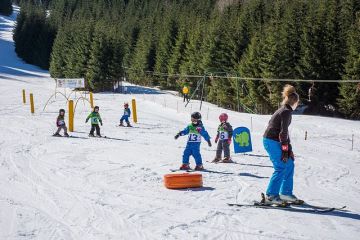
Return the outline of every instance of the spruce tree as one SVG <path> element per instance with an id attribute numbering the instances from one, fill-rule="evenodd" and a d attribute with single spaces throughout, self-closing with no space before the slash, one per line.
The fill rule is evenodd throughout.
<path id="1" fill-rule="evenodd" d="M 92 40 L 90 48 L 90 53 L 89 60 L 86 73 L 86 78 L 91 88 L 97 91 L 99 90 L 101 91 L 108 90 L 112 88 L 112 79 L 110 79 L 108 70 L 107 66 L 111 61 L 109 48 L 110 48 L 108 40 L 107 40 L 101 24 L 96 26 Z"/>
<path id="2" fill-rule="evenodd" d="M 360 17 L 358 17 L 357 21 L 352 27 L 349 33 L 348 38 L 348 55 L 346 60 L 345 69 L 344 79 L 350 79 L 359 80 L 360 78 Z M 340 92 L 340 96 L 338 102 L 340 107 L 340 111 L 348 117 L 354 119 L 360 120 L 360 83 L 342 83 L 339 88 Z"/>

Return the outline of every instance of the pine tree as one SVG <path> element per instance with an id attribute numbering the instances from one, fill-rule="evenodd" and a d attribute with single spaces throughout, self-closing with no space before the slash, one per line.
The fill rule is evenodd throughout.
<path id="1" fill-rule="evenodd" d="M 238 67 L 239 69 L 240 76 L 246 78 L 260 78 L 261 76 L 260 60 L 262 48 L 263 48 L 261 41 L 261 37 L 260 37 L 262 33 L 256 33 L 253 37 Z M 245 90 L 244 95 L 243 104 L 251 109 L 256 112 L 258 111 L 257 104 L 268 106 L 269 108 L 268 102 L 266 96 L 262 94 L 268 91 L 263 81 L 254 81 L 248 80 L 244 89 Z"/>
<path id="2" fill-rule="evenodd" d="M 151 19 L 146 19 L 143 27 L 140 31 L 138 41 L 136 42 L 136 46 L 134 50 L 130 67 L 131 67 L 130 76 L 136 83 L 141 83 L 143 80 L 142 84 L 151 85 L 151 83 L 146 76 L 146 71 L 152 71 L 154 66 L 154 59 L 155 57 L 154 52 L 154 48 L 152 40 L 153 38 L 151 29 L 150 25 Z"/>
<path id="3" fill-rule="evenodd" d="M 348 43 L 347 43 L 349 51 L 346 61 L 344 79 L 352 79 L 356 80 L 360 79 L 360 19 L 360 15 L 356 22 L 352 27 L 350 31 L 348 37 Z M 340 111 L 348 117 L 354 119 L 360 120 L 360 84 L 352 83 L 342 83 L 339 88 L 341 97 L 337 100 L 340 107 Z"/>
<path id="4" fill-rule="evenodd" d="M 180 67 L 182 63 L 184 60 L 184 54 L 187 42 L 187 35 L 186 26 L 182 23 L 178 31 L 176 41 L 171 50 L 171 55 L 169 59 L 167 67 L 168 69 L 168 73 L 171 74 L 176 74 L 180 72 Z M 168 81 L 167 85 L 171 88 L 175 88 L 177 84 L 172 80 L 174 79 L 169 78 Z"/>
<path id="5" fill-rule="evenodd" d="M 70 35 L 67 31 L 67 27 L 63 27 L 58 30 L 58 31 L 53 47 L 51 55 L 51 59 L 49 71 L 50 71 L 50 75 L 55 78 L 61 78 L 65 77 L 66 64 L 65 59 L 72 43 L 70 39 Z"/>
<path id="6" fill-rule="evenodd" d="M 156 47 L 156 53 L 157 51 L 155 62 L 154 71 L 158 73 L 167 73 L 167 68 L 170 57 L 172 53 L 172 48 L 175 44 L 175 42 L 177 35 L 178 29 L 177 24 L 174 20 L 170 19 L 166 19 L 164 24 L 160 26 L 160 35 L 159 39 L 158 44 Z M 167 78 L 165 77 L 159 77 L 159 82 L 162 87 L 169 87 L 167 84 Z"/>
<path id="7" fill-rule="evenodd" d="M 77 22 L 72 24 L 68 26 L 69 28 L 67 32 L 68 42 L 69 40 L 68 50 L 64 59 L 66 66 L 64 73 L 65 77 L 73 78 L 76 77 L 84 77 L 86 72 L 87 62 L 89 58 L 90 52 L 90 48 L 92 32 L 92 27 L 91 23 L 87 23 L 80 21 L 82 22 Z"/>
<path id="8" fill-rule="evenodd" d="M 90 53 L 88 65 L 87 67 L 86 78 L 88 81 L 91 88 L 95 90 L 100 90 L 102 91 L 112 89 L 112 80 L 109 73 L 108 69 L 108 65 L 111 61 L 110 47 L 109 42 L 105 35 L 102 28 L 102 24 L 98 24 L 95 28 L 90 48 Z"/>
<path id="9" fill-rule="evenodd" d="M 44 69 L 48 69 L 50 56 L 53 43 L 56 34 L 53 28 L 47 23 L 46 18 L 46 13 L 44 8 L 40 7 L 36 8 L 30 4 L 25 4 L 22 8 L 17 20 L 18 22 L 14 31 L 15 50 L 17 54 L 21 57 L 28 63 L 37 65 Z"/>

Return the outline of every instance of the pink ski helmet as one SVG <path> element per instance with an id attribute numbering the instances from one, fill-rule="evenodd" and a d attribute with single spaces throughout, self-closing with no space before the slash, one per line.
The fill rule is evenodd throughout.
<path id="1" fill-rule="evenodd" d="M 225 113 L 221 113 L 223 114 L 220 114 L 219 118 L 220 122 L 226 122 L 228 119 L 228 115 Z"/>

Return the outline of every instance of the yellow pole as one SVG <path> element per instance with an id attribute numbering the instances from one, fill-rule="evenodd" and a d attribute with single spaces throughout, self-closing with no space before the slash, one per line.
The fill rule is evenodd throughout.
<path id="1" fill-rule="evenodd" d="M 94 93 L 90 92 L 90 100 L 91 108 L 94 108 L 93 98 L 93 94 Z"/>
<path id="2" fill-rule="evenodd" d="M 69 131 L 72 132 L 74 131 L 74 105 L 73 100 L 70 100 L 68 106 L 69 122 Z"/>
<path id="3" fill-rule="evenodd" d="M 26 94 L 25 96 L 26 92 L 25 94 L 25 89 L 23 89 L 22 92 L 23 103 L 26 104 Z"/>
<path id="4" fill-rule="evenodd" d="M 133 120 L 136 124 L 137 122 L 137 115 L 136 104 L 136 100 L 134 99 L 132 99 L 132 110 L 133 114 L 132 112 L 133 116 Z"/>
<path id="5" fill-rule="evenodd" d="M 33 95 L 34 94 L 30 93 L 30 102 L 31 112 L 33 115 L 35 111 L 34 106 L 34 100 Z"/>

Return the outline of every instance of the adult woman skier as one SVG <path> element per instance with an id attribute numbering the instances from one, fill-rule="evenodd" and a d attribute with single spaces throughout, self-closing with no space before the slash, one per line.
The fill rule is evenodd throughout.
<path id="1" fill-rule="evenodd" d="M 299 97 L 294 87 L 290 85 L 286 85 L 283 90 L 282 94 L 283 98 L 282 106 L 272 115 L 267 128 L 263 136 L 263 144 L 270 157 L 273 164 L 274 172 L 270 180 L 266 193 L 265 203 L 274 204 L 280 204 L 284 202 L 298 202 L 297 198 L 293 193 L 294 160 L 294 156 L 290 142 L 289 133 L 288 129 L 292 119 L 292 112 L 297 108 L 299 101 Z"/>

